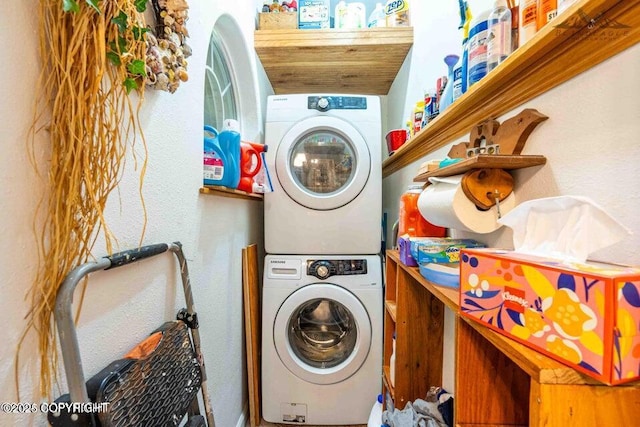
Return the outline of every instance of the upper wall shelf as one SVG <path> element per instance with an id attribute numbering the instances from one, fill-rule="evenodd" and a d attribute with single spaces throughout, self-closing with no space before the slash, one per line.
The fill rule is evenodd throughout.
<path id="1" fill-rule="evenodd" d="M 309 93 L 313 92 L 359 94 L 386 95 L 413 43 L 413 27 L 395 27 L 352 30 L 340 29 L 308 30 L 255 30 L 255 48 L 276 94 Z"/>
<path id="2" fill-rule="evenodd" d="M 383 162 L 383 177 L 388 176 L 469 132 L 473 126 L 489 118 L 496 118 L 566 81 L 639 42 L 640 38 L 640 2 L 616 0 L 579 0 L 536 34 L 534 38 L 518 49 L 503 63 L 456 101 L 443 113 Z"/>

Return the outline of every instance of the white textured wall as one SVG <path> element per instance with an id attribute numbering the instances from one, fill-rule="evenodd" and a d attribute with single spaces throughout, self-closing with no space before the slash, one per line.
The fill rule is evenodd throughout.
<path id="1" fill-rule="evenodd" d="M 262 103 L 270 89 L 262 71 L 256 72 L 255 55 L 252 48 L 256 0 L 240 0 L 232 3 L 193 1 L 190 5 L 188 27 L 193 55 L 189 60 L 189 80 L 174 94 L 148 91 L 141 117 L 149 152 L 149 162 L 143 189 L 148 215 L 148 225 L 143 244 L 181 240 L 188 261 L 195 300 L 200 319 L 202 342 L 214 412 L 218 426 L 234 426 L 240 418 L 247 398 L 244 353 L 241 271 L 241 248 L 256 242 L 262 248 L 262 203 L 200 194 L 202 174 L 202 144 L 204 69 L 210 33 L 217 19 L 224 13 L 234 16 L 241 30 L 235 37 L 244 37 L 249 45 L 239 75 L 245 94 L 241 96 L 243 137 L 262 142 Z M 0 188 L 2 235 L 0 242 L 0 311 L 3 315 L 0 352 L 0 401 L 16 401 L 13 357 L 28 307 L 24 297 L 36 270 L 36 251 L 32 229 L 33 213 L 42 188 L 28 162 L 26 143 L 39 67 L 37 51 L 37 10 L 34 2 L 17 2 L 0 17 L 0 46 L 10 60 L 4 62 L 0 85 L 2 128 L 0 135 Z M 176 309 L 184 305 L 176 259 L 168 253 L 126 268 L 92 274 L 80 321 L 79 331 L 85 375 L 89 376 L 123 354 L 164 321 L 175 317 Z M 142 210 L 138 193 L 138 173 L 129 157 L 119 192 L 113 194 L 108 207 L 108 221 L 119 242 L 119 250 L 138 246 L 142 226 Z M 23 344 L 21 378 L 21 402 L 36 400 L 38 374 L 35 364 L 37 349 L 34 333 Z M 45 425 L 44 416 L 10 416 L 0 413 L 0 425 Z M 38 138 L 40 161 L 46 161 L 47 140 Z M 99 257 L 106 253 L 103 240 L 99 239 L 93 252 Z M 136 150 L 141 154 L 142 146 L 138 143 Z M 226 26 L 231 26 L 229 18 L 225 18 Z"/>
<path id="2" fill-rule="evenodd" d="M 517 199 L 521 201 L 545 197 L 568 195 L 587 196 L 603 207 L 634 233 L 617 244 L 594 253 L 592 258 L 612 262 L 640 265 L 640 194 L 638 190 L 640 182 L 637 166 L 640 161 L 640 81 L 637 76 L 640 69 L 640 46 L 636 45 L 586 72 L 498 118 L 500 122 L 527 108 L 534 108 L 549 116 L 548 120 L 540 124 L 529 138 L 522 154 L 541 154 L 547 157 L 547 165 L 515 171 Z M 439 46 L 446 45 L 446 38 L 426 37 L 426 27 L 415 28 L 413 56 L 406 61 L 388 96 L 388 111 L 386 129 L 398 128 L 409 114 L 409 108 L 420 96 L 425 78 L 429 81 L 444 69 L 438 60 L 443 55 Z M 417 173 L 419 166 L 426 160 L 443 158 L 449 150 L 449 145 L 383 179 L 383 210 L 389 214 L 389 225 L 398 218 L 398 202 L 401 194 Z M 511 231 L 505 227 L 489 235 L 455 232 L 454 236 L 475 238 L 492 246 L 512 248 Z M 453 316 L 448 312 L 445 322 L 445 354 L 453 354 L 454 335 L 452 326 Z M 437 15 L 435 8 L 453 7 L 444 3 L 436 5 L 413 2 L 413 6 L 435 9 L 423 14 L 426 18 Z M 445 364 L 445 388 L 453 388 L 453 363 Z M 480 11 L 482 6 L 470 1 L 472 12 Z M 452 144 L 469 140 L 466 136 L 450 143 Z M 422 53 L 419 58 L 416 53 L 419 49 Z"/>

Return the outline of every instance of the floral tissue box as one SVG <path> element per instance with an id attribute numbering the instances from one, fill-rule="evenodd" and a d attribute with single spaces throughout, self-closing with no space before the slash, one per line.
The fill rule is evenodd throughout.
<path id="1" fill-rule="evenodd" d="M 556 260 L 491 249 L 463 249 L 460 262 L 460 314 L 480 322 L 495 330 L 607 384 L 618 384 L 640 379 L 640 269 L 599 263 L 567 264 Z"/>

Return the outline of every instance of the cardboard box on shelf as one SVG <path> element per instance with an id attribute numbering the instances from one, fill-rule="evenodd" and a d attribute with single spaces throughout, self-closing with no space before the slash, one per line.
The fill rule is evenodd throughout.
<path id="1" fill-rule="evenodd" d="M 303 29 L 317 29 L 330 28 L 330 0 L 299 0 L 298 5 L 298 28 Z"/>
<path id="2" fill-rule="evenodd" d="M 493 249 L 462 249 L 460 265 L 460 311 L 462 315 L 480 322 L 579 371 L 607 384 L 618 384 L 639 379 L 640 353 L 640 268 L 598 263 L 563 263 L 558 260 Z"/>
<path id="3" fill-rule="evenodd" d="M 259 13 L 259 18 L 258 27 L 260 30 L 283 29 L 297 29 L 298 17 L 297 12 L 279 12 L 277 13 Z"/>

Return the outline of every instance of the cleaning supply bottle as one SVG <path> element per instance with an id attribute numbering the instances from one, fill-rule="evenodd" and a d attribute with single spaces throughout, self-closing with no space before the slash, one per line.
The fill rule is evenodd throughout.
<path id="1" fill-rule="evenodd" d="M 223 123 L 223 129 L 217 136 L 217 138 L 209 138 L 205 137 L 205 153 L 209 148 L 214 155 L 214 159 L 204 159 L 212 163 L 214 167 L 209 176 L 204 183 L 208 185 L 215 185 L 224 186 L 232 189 L 236 189 L 240 180 L 240 140 L 239 125 L 237 120 L 225 119 Z M 211 132 L 216 130 L 209 126 L 205 126 L 205 130 Z"/>
<path id="2" fill-rule="evenodd" d="M 488 18 L 488 24 L 487 61 L 487 72 L 491 71 L 507 58 L 512 52 L 511 24 L 512 20 L 511 11 L 507 4 L 506 0 L 495 0 L 493 9 Z"/>
<path id="3" fill-rule="evenodd" d="M 266 152 L 269 146 L 256 143 L 241 141 L 240 168 L 240 180 L 237 189 L 248 193 L 256 192 L 256 185 L 254 178 L 260 171 L 263 165 L 261 153 Z"/>
<path id="4" fill-rule="evenodd" d="M 347 13 L 347 6 L 346 1 L 342 0 L 337 3 L 335 7 L 334 22 L 334 28 L 338 29 L 343 27 L 345 22 L 345 18 Z"/>
<path id="5" fill-rule="evenodd" d="M 367 427 L 381 427 L 382 423 L 382 406 L 383 398 L 382 394 L 379 394 L 376 401 L 373 406 L 368 420 Z"/>
<path id="6" fill-rule="evenodd" d="M 387 27 L 407 26 L 411 26 L 409 9 L 409 5 L 407 0 L 388 0 L 385 6 L 386 24 Z"/>
<path id="7" fill-rule="evenodd" d="M 205 134 L 204 139 L 203 162 L 203 181 L 204 185 L 220 185 L 219 182 L 221 181 L 224 174 L 224 163 L 226 159 L 226 155 L 222 152 L 217 139 L 218 131 L 214 128 L 205 124 L 204 128 Z"/>
<path id="8" fill-rule="evenodd" d="M 462 29 L 462 46 L 460 58 L 454 66 L 453 75 L 453 91 L 452 102 L 456 100 L 467 91 L 468 67 L 468 40 L 470 23 L 472 18 L 469 6 L 466 0 L 459 0 L 460 17 L 461 19 L 458 29 Z"/>
<path id="9" fill-rule="evenodd" d="M 344 21 L 342 23 L 342 28 L 353 29 L 357 29 L 366 28 L 366 8 L 363 2 L 351 2 L 347 4 L 346 13 L 344 17 Z"/>
<path id="10" fill-rule="evenodd" d="M 395 385 L 395 374 L 396 352 L 396 336 L 395 331 L 392 338 L 392 353 L 390 357 L 390 377 L 389 379 L 391 383 L 391 386 L 394 387 Z"/>
<path id="11" fill-rule="evenodd" d="M 448 68 L 447 81 L 439 103 L 439 113 L 441 114 L 450 106 L 453 101 L 454 74 L 454 69 L 455 65 L 459 62 L 460 57 L 457 55 L 448 55 L 443 59 Z"/>
<path id="12" fill-rule="evenodd" d="M 420 213 L 418 207 L 418 199 L 422 191 L 422 184 L 411 184 L 401 196 L 399 205 L 399 216 L 398 237 L 407 234 L 412 237 L 445 237 L 446 233 L 446 228 L 436 226 L 428 222 Z"/>
<path id="13" fill-rule="evenodd" d="M 557 15 L 557 0 L 538 0 L 537 15 L 537 30 L 541 29 L 550 21 Z"/>
<path id="14" fill-rule="evenodd" d="M 373 11 L 370 15 L 368 21 L 368 28 L 382 27 L 386 27 L 386 17 L 382 3 L 377 3 Z"/>
<path id="15" fill-rule="evenodd" d="M 474 84 L 480 81 L 487 74 L 487 48 L 488 18 L 492 10 L 485 10 L 476 17 L 472 19 L 470 26 L 468 45 L 468 85 L 469 89 Z"/>
<path id="16" fill-rule="evenodd" d="M 519 46 L 523 45 L 535 35 L 537 31 L 537 0 L 521 0 L 519 7 L 519 11 L 520 15 L 519 24 L 520 29 L 519 34 Z"/>

